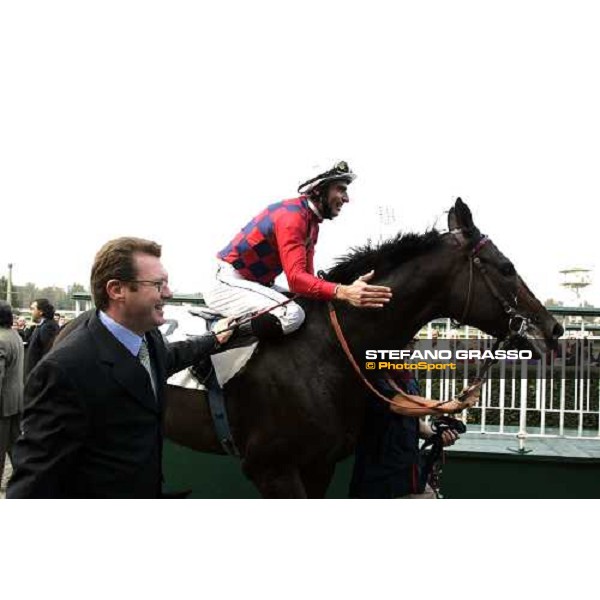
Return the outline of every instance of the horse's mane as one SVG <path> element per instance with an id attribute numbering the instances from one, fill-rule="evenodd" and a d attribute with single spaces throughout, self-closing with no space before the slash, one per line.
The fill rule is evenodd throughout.
<path id="1" fill-rule="evenodd" d="M 442 234 L 434 228 L 422 234 L 408 233 L 400 233 L 395 237 L 374 245 L 370 240 L 366 245 L 351 248 L 348 254 L 338 258 L 335 265 L 326 275 L 326 279 L 344 284 L 349 284 L 362 275 L 374 269 L 382 276 L 399 264 L 404 263 L 436 246 L 439 242 Z"/>

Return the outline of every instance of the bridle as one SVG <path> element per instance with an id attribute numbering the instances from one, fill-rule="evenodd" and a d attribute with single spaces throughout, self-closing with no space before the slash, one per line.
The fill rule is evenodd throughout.
<path id="1" fill-rule="evenodd" d="M 507 333 L 504 339 L 518 337 L 524 337 L 531 325 L 531 321 L 517 310 L 517 293 L 511 298 L 512 302 L 508 300 L 501 294 L 496 285 L 491 279 L 486 266 L 478 256 L 482 249 L 492 241 L 488 236 L 482 235 L 469 252 L 468 256 L 469 266 L 469 279 L 465 304 L 461 317 L 459 321 L 452 320 L 452 326 L 456 328 L 462 326 L 468 317 L 471 305 L 473 292 L 474 266 L 477 267 L 490 293 L 501 305 L 509 320 Z M 460 247 L 465 246 L 458 238 L 465 235 L 461 229 L 454 229 L 449 232 L 457 242 Z"/>
<path id="2" fill-rule="evenodd" d="M 471 306 L 473 290 L 474 266 L 477 267 L 489 292 L 500 304 L 508 319 L 508 325 L 507 332 L 503 338 L 497 338 L 492 348 L 492 355 L 499 349 L 507 349 L 520 339 L 524 339 L 531 326 L 531 320 L 517 310 L 518 290 L 510 302 L 500 291 L 490 277 L 486 266 L 478 255 L 491 241 L 487 235 L 482 235 L 468 253 L 469 267 L 469 280 L 467 290 L 467 296 L 461 318 L 457 321 L 453 319 L 451 323 L 454 328 L 462 326 L 467 319 Z M 481 386 L 488 371 L 499 359 L 486 358 L 479 372 L 476 385 Z M 464 243 L 459 239 L 465 237 L 462 229 L 458 228 L 449 231 L 460 247 L 464 247 Z M 458 397 L 459 401 L 467 395 L 463 392 Z"/>

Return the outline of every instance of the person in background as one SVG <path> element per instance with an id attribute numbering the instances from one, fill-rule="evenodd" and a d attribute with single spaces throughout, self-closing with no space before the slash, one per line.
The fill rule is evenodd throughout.
<path id="1" fill-rule="evenodd" d="M 32 318 L 37 325 L 29 340 L 25 358 L 24 375 L 26 379 L 45 354 L 49 351 L 59 330 L 58 324 L 54 319 L 55 311 L 53 305 L 45 298 L 38 298 L 31 304 Z"/>
<path id="2" fill-rule="evenodd" d="M 17 332 L 12 329 L 13 317 L 11 306 L 5 302 L 0 301 L 0 482 L 4 471 L 6 456 L 11 454 L 12 447 L 19 434 L 20 417 L 23 411 L 23 372 L 24 352 L 23 343 Z"/>
<path id="3" fill-rule="evenodd" d="M 23 343 L 27 343 L 32 332 L 32 329 L 27 327 L 27 322 L 24 317 L 18 316 L 14 323 L 13 328 L 17 333 L 23 342 Z"/>
<path id="4" fill-rule="evenodd" d="M 398 413 L 396 408 L 371 395 L 367 401 L 362 429 L 357 444 L 349 494 L 350 498 L 384 498 L 433 499 L 438 496 L 425 480 L 419 447 L 419 439 L 428 440 L 434 433 L 430 424 L 421 417 Z M 462 404 L 456 400 L 439 407 L 437 402 L 421 398 L 418 381 L 410 371 L 394 371 L 389 373 L 389 378 L 378 381 L 378 387 L 388 397 L 394 396 L 397 387 L 421 403 L 420 415 L 440 415 L 446 412 L 458 412 L 475 404 L 479 397 L 479 388 L 472 390 Z M 455 443 L 459 437 L 455 431 L 449 430 L 441 434 L 442 446 L 449 446 Z M 406 347 L 413 350 L 414 341 Z M 397 401 L 404 402 L 398 396 Z"/>

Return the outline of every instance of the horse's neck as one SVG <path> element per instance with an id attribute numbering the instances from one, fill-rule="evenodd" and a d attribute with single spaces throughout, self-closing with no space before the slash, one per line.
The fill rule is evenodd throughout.
<path id="1" fill-rule="evenodd" d="M 446 316 L 454 316 L 451 307 L 448 282 L 452 277 L 452 259 L 445 248 L 441 247 L 434 252 L 412 259 L 409 264 L 399 267 L 396 273 L 390 276 L 390 281 L 383 280 L 377 284 L 392 286 L 394 297 L 389 305 L 383 309 L 368 309 L 360 310 L 344 305 L 339 308 L 340 320 L 343 329 L 356 340 L 355 344 L 357 348 L 398 347 L 407 343 L 426 324 L 435 318 Z"/>

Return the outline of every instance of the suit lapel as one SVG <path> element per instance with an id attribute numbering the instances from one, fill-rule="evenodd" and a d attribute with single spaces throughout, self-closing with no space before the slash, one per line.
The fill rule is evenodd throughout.
<path id="1" fill-rule="evenodd" d="M 159 404 L 155 398 L 148 375 L 141 363 L 104 326 L 95 313 L 90 319 L 88 327 L 98 345 L 100 361 L 110 367 L 114 378 L 127 392 L 146 408 L 154 412 L 159 412 Z M 160 379 L 157 386 L 160 387 Z"/>

